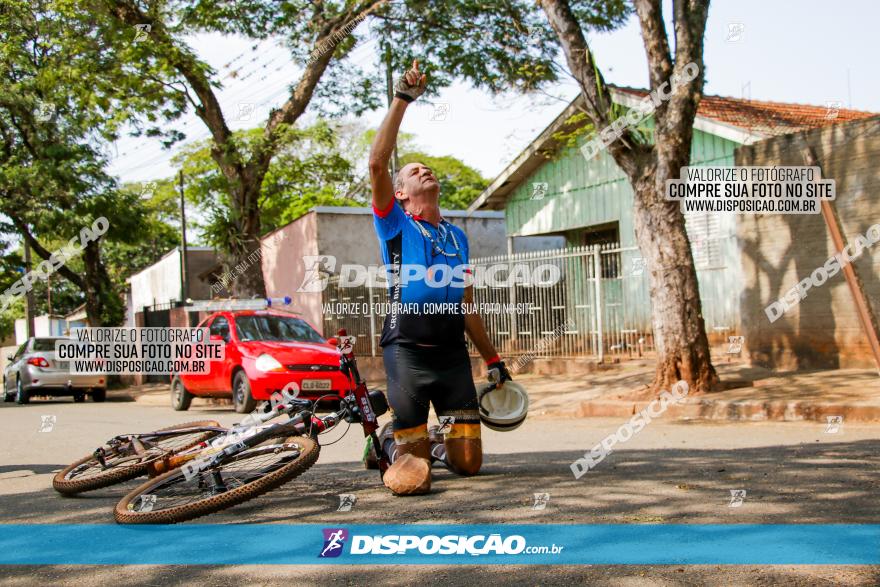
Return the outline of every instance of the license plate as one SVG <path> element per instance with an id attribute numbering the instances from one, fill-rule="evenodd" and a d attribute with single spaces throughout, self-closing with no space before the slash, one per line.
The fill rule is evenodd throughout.
<path id="1" fill-rule="evenodd" d="M 302 386 L 303 391 L 322 391 L 331 389 L 331 379 L 308 379 L 303 381 Z"/>

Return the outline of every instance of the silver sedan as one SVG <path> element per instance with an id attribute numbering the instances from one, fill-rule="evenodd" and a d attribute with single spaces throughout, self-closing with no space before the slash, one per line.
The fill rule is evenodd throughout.
<path id="1" fill-rule="evenodd" d="M 106 399 L 106 374 L 71 374 L 67 361 L 57 361 L 55 357 L 55 343 L 58 337 L 32 337 L 19 348 L 10 360 L 9 364 L 4 370 L 4 401 L 9 402 L 14 400 L 20 404 L 27 404 L 33 395 L 72 396 L 76 402 L 84 401 L 87 393 L 91 395 L 94 401 L 101 402 Z"/>

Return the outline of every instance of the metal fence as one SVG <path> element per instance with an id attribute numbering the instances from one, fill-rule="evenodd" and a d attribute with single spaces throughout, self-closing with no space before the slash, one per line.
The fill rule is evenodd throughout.
<path id="1" fill-rule="evenodd" d="M 476 276 L 491 270 L 503 281 L 518 273 L 538 276 L 540 267 L 553 266 L 558 270 L 559 279 L 550 285 L 513 283 L 494 287 L 477 281 L 474 286 L 475 302 L 495 347 L 505 356 L 554 357 L 565 358 L 576 357 L 637 356 L 654 348 L 651 320 L 651 309 L 646 271 L 637 247 L 620 248 L 616 243 L 476 258 L 471 260 Z M 338 315 L 329 310 L 336 304 L 357 304 L 372 310 L 388 301 L 386 288 L 364 286 L 339 288 L 337 278 L 333 276 L 324 292 L 324 333 L 335 333 L 340 327 L 359 337 L 359 346 L 363 349 L 369 347 L 373 356 L 378 354 L 384 314 L 370 311 L 359 314 Z M 699 272 L 701 290 L 718 291 L 722 268 L 717 266 Z M 721 315 L 720 323 L 733 323 L 731 316 Z M 718 328 L 716 323 L 707 320 L 707 329 Z"/>

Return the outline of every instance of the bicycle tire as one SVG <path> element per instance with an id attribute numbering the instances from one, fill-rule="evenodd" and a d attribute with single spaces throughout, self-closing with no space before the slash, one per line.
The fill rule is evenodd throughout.
<path id="1" fill-rule="evenodd" d="M 129 509 L 129 505 L 142 495 L 149 495 L 152 490 L 177 476 L 183 476 L 183 471 L 179 468 L 147 481 L 126 495 L 115 507 L 114 516 L 117 523 L 124 524 L 169 524 L 187 521 L 232 507 L 259 496 L 282 485 L 306 471 L 318 460 L 321 446 L 313 439 L 303 436 L 284 436 L 267 439 L 267 442 L 280 439 L 284 443 L 294 443 L 301 446 L 300 454 L 295 459 L 269 474 L 231 490 L 184 505 L 157 511 L 136 512 Z"/>
<path id="2" fill-rule="evenodd" d="M 90 461 L 96 461 L 94 455 L 89 455 L 69 465 L 56 474 L 53 480 L 53 488 L 60 493 L 67 496 L 102 488 L 127 481 L 138 477 L 147 474 L 148 462 L 140 462 L 127 467 L 111 468 L 92 477 L 77 479 L 66 479 L 67 475 L 73 470 Z M 171 426 L 154 431 L 163 432 L 196 427 L 221 427 L 217 421 L 196 421 Z M 210 439 L 221 433 L 218 432 L 205 432 L 183 446 L 176 448 L 173 452 L 185 450 Z"/>

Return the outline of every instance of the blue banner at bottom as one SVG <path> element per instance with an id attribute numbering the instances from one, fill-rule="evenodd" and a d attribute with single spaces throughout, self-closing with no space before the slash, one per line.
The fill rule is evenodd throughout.
<path id="1" fill-rule="evenodd" d="M 608 565 L 687 564 L 812 565 L 880 564 L 880 524 L 763 525 L 751 524 L 721 525 L 676 524 L 624 525 L 344 525 L 340 526 L 267 524 L 160 526 L 76 525 L 6 525 L 0 525 L 0 564 L 170 564 L 174 565 L 243 564 L 582 564 Z"/>

